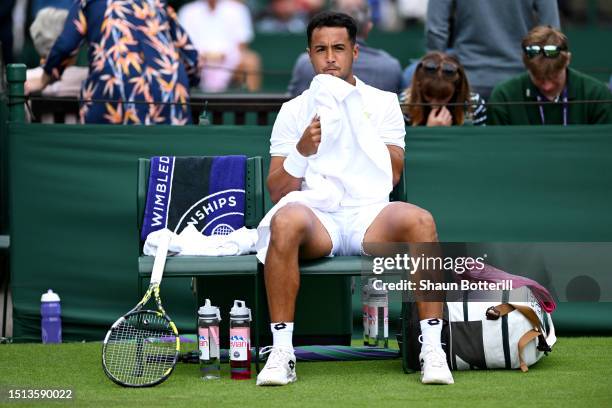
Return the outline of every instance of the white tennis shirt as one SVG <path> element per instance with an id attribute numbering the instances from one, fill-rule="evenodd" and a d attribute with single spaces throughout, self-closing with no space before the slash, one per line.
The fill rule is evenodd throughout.
<path id="1" fill-rule="evenodd" d="M 382 141 L 388 145 L 394 145 L 405 149 L 405 126 L 397 95 L 393 93 L 380 90 L 366 84 L 355 76 L 357 89 L 362 95 L 364 102 L 364 115 L 369 118 L 373 127 Z M 300 112 L 304 111 L 303 107 L 307 103 L 309 90 L 307 88 L 302 94 L 283 104 L 278 114 L 273 127 L 270 144 L 270 156 L 288 156 L 292 148 L 296 145 L 312 118 L 299 118 Z"/>

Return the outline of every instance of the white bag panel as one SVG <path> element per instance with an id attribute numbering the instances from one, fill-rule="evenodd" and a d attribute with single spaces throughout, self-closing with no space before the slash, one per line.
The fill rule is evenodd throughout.
<path id="1" fill-rule="evenodd" d="M 495 320 L 488 320 L 482 319 L 485 360 L 489 369 L 498 368 L 505 368 L 505 360 L 503 347 L 502 324 L 501 319 Z"/>

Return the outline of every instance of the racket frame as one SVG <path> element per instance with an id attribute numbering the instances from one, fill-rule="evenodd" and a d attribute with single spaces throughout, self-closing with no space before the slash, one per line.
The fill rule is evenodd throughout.
<path id="1" fill-rule="evenodd" d="M 161 383 L 167 379 L 173 371 L 178 359 L 180 352 L 180 339 L 178 331 L 175 324 L 170 318 L 163 307 L 159 293 L 159 289 L 163 273 L 169 245 L 172 236 L 168 230 L 160 239 L 160 244 L 156 252 L 150 283 L 148 288 L 140 301 L 128 312 L 116 320 L 107 332 L 103 342 L 102 359 L 102 364 L 104 372 L 112 381 L 121 386 L 138 388 L 154 386 Z M 106 363 L 106 352 L 108 341 L 114 329 L 131 316 L 142 312 L 155 314 L 165 319 L 168 323 L 173 332 L 176 339 L 175 346 L 176 344 L 175 353 L 172 364 L 162 377 L 152 382 L 141 384 L 136 384 L 126 383 L 118 379 L 109 372 Z M 150 299 L 152 294 L 158 310 L 143 310 L 143 308 Z"/>

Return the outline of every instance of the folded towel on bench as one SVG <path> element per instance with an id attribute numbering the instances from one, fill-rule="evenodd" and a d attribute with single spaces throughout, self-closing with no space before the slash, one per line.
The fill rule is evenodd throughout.
<path id="1" fill-rule="evenodd" d="M 257 241 L 257 230 L 253 229 L 241 228 L 227 235 L 219 235 L 205 236 L 198 232 L 193 225 L 188 225 L 180 234 L 176 234 L 170 231 L 171 239 L 168 249 L 171 254 L 183 256 L 222 256 L 241 255 L 255 252 L 255 244 Z M 167 230 L 157 230 L 148 235 L 143 247 L 143 254 L 150 256 L 155 256 L 160 240 L 164 237 Z"/>

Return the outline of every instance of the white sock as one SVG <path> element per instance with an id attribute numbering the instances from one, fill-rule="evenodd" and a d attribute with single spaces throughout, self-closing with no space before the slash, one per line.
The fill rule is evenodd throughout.
<path id="1" fill-rule="evenodd" d="M 280 346 L 287 347 L 293 349 L 292 338 L 294 323 L 292 322 L 276 322 L 271 324 L 271 329 L 273 337 L 273 346 Z"/>
<path id="2" fill-rule="evenodd" d="M 434 318 L 426 319 L 420 321 L 420 325 L 422 336 L 422 343 L 441 347 L 441 335 L 443 322 L 442 319 Z"/>

